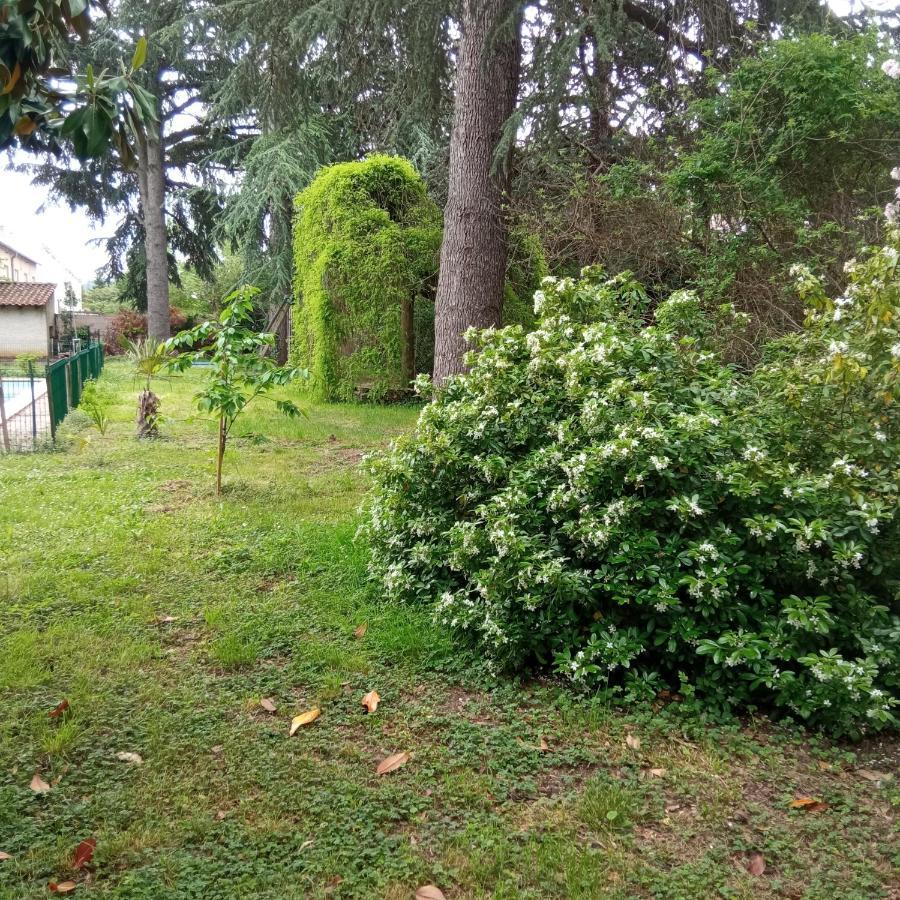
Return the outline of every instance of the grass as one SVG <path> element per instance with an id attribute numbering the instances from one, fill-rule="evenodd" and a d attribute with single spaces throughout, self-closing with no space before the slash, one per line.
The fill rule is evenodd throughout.
<path id="1" fill-rule="evenodd" d="M 366 581 L 366 548 L 353 540 L 366 483 L 360 456 L 413 425 L 414 409 L 308 405 L 309 421 L 287 421 L 263 404 L 244 419 L 226 459 L 225 497 L 213 496 L 214 428 L 190 407 L 199 374 L 159 383 L 166 419 L 161 440 L 142 444 L 133 439 L 136 385 L 114 361 L 101 381 L 113 400 L 105 436 L 70 416 L 62 451 L 0 459 L 0 597 L 0 852 L 0 897 L 42 897 L 50 881 L 76 880 L 78 897 L 326 897 L 411 898 L 419 884 L 437 883 L 449 898 L 892 897 L 900 892 L 896 780 L 870 781 L 859 769 L 889 771 L 899 757 L 897 741 L 886 737 L 852 748 L 762 721 L 716 726 L 670 708 L 613 710 L 548 683 L 494 679 L 422 611 L 389 606 Z M 75 846 L 91 835 L 98 840 L 91 871 L 71 869 Z M 405 766 L 386 776 L 375 775 L 376 762 L 399 750 L 413 754 Z M 288 738 L 291 717 L 317 705 L 320 719 Z M 789 806 L 799 794 L 820 798 L 828 807 L 813 813 Z M 384 698 L 375 715 L 366 715 L 359 701 L 372 688 Z M 764 855 L 765 874 L 752 876 L 745 864 L 754 851 Z M 41 796 L 28 788 L 35 771 L 52 787 Z M 56 719 L 47 716 L 64 698 L 70 708 Z M 274 715 L 259 707 L 261 697 L 277 703 Z M 139 754 L 142 763 L 120 759 L 119 753 Z"/>

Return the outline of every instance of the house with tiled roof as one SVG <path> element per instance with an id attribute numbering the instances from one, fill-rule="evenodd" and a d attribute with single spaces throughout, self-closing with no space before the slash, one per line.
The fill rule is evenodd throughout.
<path id="1" fill-rule="evenodd" d="M 56 284 L 31 281 L 0 281 L 0 358 L 13 358 L 25 354 L 32 354 L 45 359 L 49 354 L 55 307 L 54 299 Z"/>

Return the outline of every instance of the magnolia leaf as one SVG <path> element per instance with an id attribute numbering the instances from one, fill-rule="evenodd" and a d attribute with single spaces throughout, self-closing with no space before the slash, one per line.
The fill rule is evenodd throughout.
<path id="1" fill-rule="evenodd" d="M 48 890 L 54 893 L 67 894 L 73 892 L 77 886 L 75 882 L 71 881 L 58 882 L 48 882 Z"/>
<path id="2" fill-rule="evenodd" d="M 131 67 L 132 71 L 136 70 L 142 67 L 146 59 L 147 51 L 147 40 L 145 36 L 141 36 L 137 42 L 131 63 Z"/>
<path id="3" fill-rule="evenodd" d="M 68 710 L 70 705 L 68 700 L 64 699 L 52 710 L 47 713 L 50 718 L 58 718 L 65 712 Z"/>
<path id="4" fill-rule="evenodd" d="M 791 809 L 802 809 L 808 812 L 819 812 L 828 809 L 828 804 L 821 801 L 815 798 L 807 796 L 802 796 L 796 798 L 788 804 Z"/>
<path id="5" fill-rule="evenodd" d="M 321 713 L 320 709 L 317 707 L 306 712 L 293 717 L 290 728 L 289 735 L 293 736 L 300 727 L 311 723 L 318 719 Z"/>
<path id="6" fill-rule="evenodd" d="M 94 854 L 97 843 L 96 839 L 92 838 L 88 838 L 80 843 L 76 849 L 72 865 L 75 870 L 80 869 L 90 862 Z"/>
<path id="7" fill-rule="evenodd" d="M 264 698 L 259 701 L 259 706 L 264 710 L 269 713 L 273 714 L 277 712 L 277 706 L 274 701 L 270 698 Z"/>
<path id="8" fill-rule="evenodd" d="M 381 699 L 380 695 L 376 691 L 372 690 L 365 694 L 361 702 L 370 714 L 376 712 Z"/>
<path id="9" fill-rule="evenodd" d="M 116 753 L 116 758 L 124 762 L 135 765 L 139 765 L 143 764 L 144 760 L 138 753 L 127 751 L 120 751 Z"/>
<path id="10" fill-rule="evenodd" d="M 16 63 L 9 78 L 9 79 L 4 86 L 0 94 L 5 95 L 10 93 L 15 87 L 21 76 L 21 67 L 18 61 Z"/>
<path id="11" fill-rule="evenodd" d="M 47 782 L 42 779 L 38 773 L 35 773 L 30 783 L 30 787 L 33 792 L 39 794 L 43 794 L 47 793 L 51 790 L 51 786 Z"/>
<path id="12" fill-rule="evenodd" d="M 640 750 L 641 746 L 641 742 L 640 738 L 631 734 L 627 734 L 625 740 L 627 747 L 635 751 Z"/>
<path id="13" fill-rule="evenodd" d="M 405 752 L 399 752 L 387 757 L 378 764 L 376 771 L 377 775 L 384 775 L 394 771 L 404 765 L 411 758 L 409 753 Z"/>
<path id="14" fill-rule="evenodd" d="M 368 626 L 368 622 L 364 622 L 357 627 L 354 631 L 354 635 L 357 639 L 361 639 L 366 634 Z"/>
<path id="15" fill-rule="evenodd" d="M 760 876 L 765 873 L 766 867 L 765 859 L 762 854 L 758 852 L 754 852 L 750 856 L 746 864 L 746 868 L 749 873 L 755 876 Z"/>
<path id="16" fill-rule="evenodd" d="M 417 889 L 415 896 L 415 900 L 446 900 L 445 894 L 440 889 L 434 885 L 425 885 Z"/>

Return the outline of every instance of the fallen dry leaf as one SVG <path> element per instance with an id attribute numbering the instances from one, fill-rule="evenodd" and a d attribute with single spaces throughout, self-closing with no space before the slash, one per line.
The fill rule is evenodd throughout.
<path id="1" fill-rule="evenodd" d="M 212 754 L 217 756 L 222 754 L 225 748 L 221 745 L 216 745 L 211 747 L 210 751 Z"/>
<path id="2" fill-rule="evenodd" d="M 372 690 L 365 694 L 361 702 L 370 714 L 376 712 L 381 699 L 380 695 L 376 691 Z"/>
<path id="3" fill-rule="evenodd" d="M 3 861 L 8 860 L 12 858 L 12 855 L 6 852 L 2 851 L 0 851 L 0 861 Z"/>
<path id="4" fill-rule="evenodd" d="M 649 772 L 651 776 L 660 778 L 665 776 L 667 770 L 664 768 L 650 768 Z"/>
<path id="5" fill-rule="evenodd" d="M 54 893 L 67 894 L 73 892 L 77 886 L 75 882 L 71 881 L 65 881 L 59 883 L 53 882 L 49 882 L 48 887 L 49 891 Z"/>
<path id="6" fill-rule="evenodd" d="M 803 809 L 808 812 L 819 812 L 828 808 L 828 804 L 814 798 L 806 796 L 796 798 L 790 802 L 789 807 L 793 809 Z"/>
<path id="7" fill-rule="evenodd" d="M 127 751 L 120 751 L 116 753 L 116 758 L 124 762 L 135 765 L 139 765 L 143 764 L 144 760 L 138 753 Z"/>
<path id="8" fill-rule="evenodd" d="M 866 769 L 860 769 L 856 771 L 860 777 L 873 782 L 879 782 L 892 779 L 892 774 Z"/>
<path id="9" fill-rule="evenodd" d="M 417 889 L 415 896 L 416 900 L 446 900 L 444 893 L 435 885 L 425 885 Z"/>
<path id="10" fill-rule="evenodd" d="M 543 752 L 548 752 L 550 748 L 545 738 L 541 737 L 538 749 Z"/>
<path id="11" fill-rule="evenodd" d="M 384 775 L 396 770 L 405 764 L 410 758 L 410 754 L 406 752 L 401 752 L 390 755 L 379 763 L 376 770 L 378 775 Z"/>
<path id="12" fill-rule="evenodd" d="M 219 822 L 225 819 L 228 813 L 224 810 L 218 810 L 215 817 Z"/>
<path id="13" fill-rule="evenodd" d="M 272 714 L 277 713 L 277 706 L 274 701 L 270 698 L 264 698 L 259 701 L 259 706 L 264 710 Z"/>
<path id="14" fill-rule="evenodd" d="M 311 723 L 317 719 L 321 714 L 320 709 L 317 707 L 306 712 L 293 717 L 290 728 L 289 735 L 293 736 L 300 727 Z"/>
<path id="15" fill-rule="evenodd" d="M 95 838 L 88 838 L 80 843 L 76 849 L 72 865 L 75 870 L 80 869 L 90 862 L 93 856 L 97 843 Z"/>
<path id="16" fill-rule="evenodd" d="M 44 794 L 50 791 L 51 789 L 50 785 L 40 777 L 39 773 L 35 773 L 30 783 L 30 787 L 32 791 L 38 794 Z"/>
<path id="17" fill-rule="evenodd" d="M 169 615 L 162 616 L 158 616 L 153 620 L 154 624 L 168 624 L 177 621 L 177 617 Z"/>
<path id="18" fill-rule="evenodd" d="M 763 855 L 757 852 L 752 853 L 747 861 L 746 866 L 747 871 L 752 875 L 759 876 L 763 875 L 766 869 L 766 864 Z"/>
<path id="19" fill-rule="evenodd" d="M 627 734 L 625 740 L 627 747 L 635 751 L 640 750 L 641 746 L 641 742 L 640 738 L 631 734 Z"/>
<path id="20" fill-rule="evenodd" d="M 354 631 L 354 635 L 358 640 L 365 636 L 369 624 L 364 622 L 357 627 Z"/>
<path id="21" fill-rule="evenodd" d="M 64 712 L 68 710 L 70 705 L 68 700 L 64 699 L 52 710 L 48 712 L 48 717 L 53 718 L 59 718 Z"/>

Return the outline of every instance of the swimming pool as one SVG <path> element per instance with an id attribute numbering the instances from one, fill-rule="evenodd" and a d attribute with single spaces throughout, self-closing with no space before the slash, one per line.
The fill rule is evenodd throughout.
<path id="1" fill-rule="evenodd" d="M 25 378 L 8 378 L 4 377 L 2 381 L 2 386 L 4 401 L 8 403 L 15 399 L 30 397 L 31 391 L 31 384 L 29 379 Z M 35 381 L 35 393 L 38 394 L 40 385 L 37 379 Z"/>

